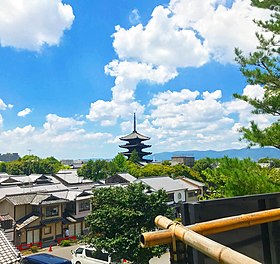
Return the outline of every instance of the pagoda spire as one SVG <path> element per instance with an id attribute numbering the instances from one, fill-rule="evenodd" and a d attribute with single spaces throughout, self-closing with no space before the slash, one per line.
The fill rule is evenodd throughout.
<path id="1" fill-rule="evenodd" d="M 137 132 L 136 129 L 136 115 L 134 111 L 134 128 L 133 132 Z"/>

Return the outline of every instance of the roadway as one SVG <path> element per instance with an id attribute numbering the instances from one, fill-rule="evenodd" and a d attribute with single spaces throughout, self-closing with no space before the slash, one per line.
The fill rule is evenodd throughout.
<path id="1" fill-rule="evenodd" d="M 37 253 L 46 253 L 61 257 L 71 260 L 72 259 L 71 250 L 75 250 L 79 245 L 74 245 L 67 247 L 58 246 L 54 246 L 53 245 L 51 253 L 48 248 L 47 248 L 40 250 L 41 251 Z M 151 259 L 149 262 L 151 264 L 169 264 L 169 253 L 167 253 L 158 258 L 156 257 Z"/>

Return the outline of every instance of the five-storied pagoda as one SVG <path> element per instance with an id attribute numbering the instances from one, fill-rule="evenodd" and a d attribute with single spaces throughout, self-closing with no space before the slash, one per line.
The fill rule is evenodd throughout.
<path id="1" fill-rule="evenodd" d="M 120 145 L 119 147 L 124 148 L 126 148 L 128 151 L 121 153 L 124 155 L 129 159 L 131 155 L 133 150 L 137 150 L 136 151 L 140 159 L 140 162 L 151 162 L 151 160 L 145 159 L 143 158 L 144 156 L 152 154 L 151 152 L 147 152 L 141 151 L 145 148 L 148 148 L 152 146 L 150 145 L 146 145 L 141 141 L 145 141 L 150 139 L 150 137 L 147 137 L 137 132 L 136 127 L 136 117 L 134 112 L 134 128 L 133 132 L 126 136 L 120 138 L 120 140 L 126 141 L 128 142 L 124 145 Z"/>

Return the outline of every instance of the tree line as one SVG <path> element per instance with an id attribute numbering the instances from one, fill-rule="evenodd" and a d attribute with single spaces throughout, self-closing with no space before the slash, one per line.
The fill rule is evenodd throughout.
<path id="1" fill-rule="evenodd" d="M 59 161 L 53 157 L 41 158 L 35 155 L 26 155 L 17 160 L 8 162 L 0 162 L 0 172 L 5 172 L 10 175 L 20 175 L 41 174 L 53 174 L 57 172 L 65 166 Z"/>

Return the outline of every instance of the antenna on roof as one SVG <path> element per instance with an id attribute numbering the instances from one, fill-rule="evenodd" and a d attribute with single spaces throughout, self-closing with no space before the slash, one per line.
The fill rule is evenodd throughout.
<path id="1" fill-rule="evenodd" d="M 134 111 L 134 128 L 133 132 L 136 132 L 136 115 Z"/>

